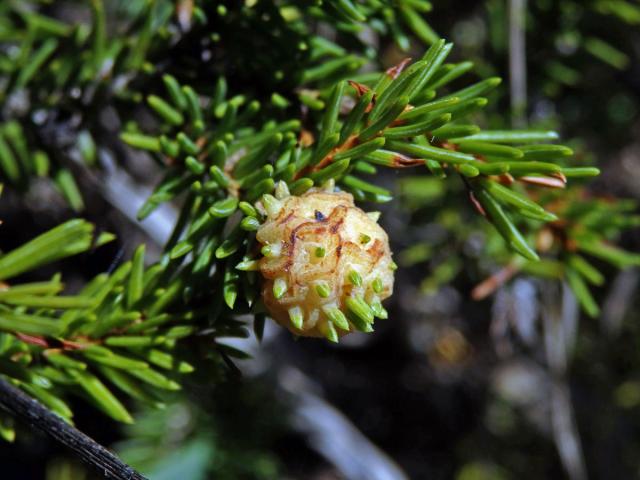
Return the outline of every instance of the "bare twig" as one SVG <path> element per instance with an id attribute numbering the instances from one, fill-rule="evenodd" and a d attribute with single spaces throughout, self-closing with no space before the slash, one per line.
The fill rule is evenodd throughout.
<path id="1" fill-rule="evenodd" d="M 519 268 L 513 263 L 511 263 L 493 274 L 474 287 L 471 293 L 472 299 L 478 301 L 483 299 L 491 295 L 499 288 L 511 279 L 518 272 Z"/>
<path id="2" fill-rule="evenodd" d="M 527 87 L 526 50 L 526 10 L 527 4 L 526 0 L 509 0 L 509 59 L 510 81 L 510 92 L 513 123 L 514 127 L 526 127 Z"/>
<path id="3" fill-rule="evenodd" d="M 115 455 L 86 435 L 64 421 L 41 404 L 0 377 L 0 406 L 14 417 L 24 420 L 32 427 L 40 430 L 70 449 L 80 458 L 107 479 L 114 480 L 146 480 L 143 476 L 124 463 Z"/>

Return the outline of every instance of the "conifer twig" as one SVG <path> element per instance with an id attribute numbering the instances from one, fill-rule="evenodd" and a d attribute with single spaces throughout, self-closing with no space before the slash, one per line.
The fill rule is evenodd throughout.
<path id="1" fill-rule="evenodd" d="M 26 421 L 29 425 L 42 431 L 70 449 L 79 457 L 107 479 L 116 480 L 144 480 L 145 478 L 105 448 L 83 433 L 67 423 L 40 403 L 6 381 L 0 378 L 0 406 L 13 416 Z"/>

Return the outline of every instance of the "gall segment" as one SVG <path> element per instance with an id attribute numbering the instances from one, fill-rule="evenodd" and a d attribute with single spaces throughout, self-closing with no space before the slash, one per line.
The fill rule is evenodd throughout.
<path id="1" fill-rule="evenodd" d="M 388 315 L 381 302 L 392 294 L 395 265 L 392 260 L 387 233 L 377 224 L 377 213 L 367 214 L 355 205 L 351 194 L 313 189 L 300 196 L 287 196 L 279 199 L 267 194 L 262 199 L 262 206 L 266 214 L 266 220 L 258 230 L 256 238 L 262 245 L 259 268 L 264 278 L 262 295 L 265 306 L 275 321 L 300 336 L 325 337 L 334 342 L 341 336 L 355 330 L 370 332 L 375 318 L 385 319 Z"/>

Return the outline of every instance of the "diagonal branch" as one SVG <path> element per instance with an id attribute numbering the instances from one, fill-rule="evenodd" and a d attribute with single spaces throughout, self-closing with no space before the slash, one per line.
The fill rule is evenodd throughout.
<path id="1" fill-rule="evenodd" d="M 72 450 L 75 454 L 107 479 L 114 480 L 146 480 L 143 476 L 127 465 L 112 453 L 89 437 L 64 421 L 41 404 L 0 377 L 0 406 L 13 416 L 26 422 L 32 427 L 37 428 Z"/>

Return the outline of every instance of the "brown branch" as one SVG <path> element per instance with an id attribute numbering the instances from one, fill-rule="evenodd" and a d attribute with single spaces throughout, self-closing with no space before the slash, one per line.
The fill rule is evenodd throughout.
<path id="1" fill-rule="evenodd" d="M 471 295 L 472 299 L 477 301 L 485 298 L 492 294 L 500 287 L 512 278 L 519 270 L 517 266 L 513 264 L 509 264 L 480 283 L 473 289 Z"/>
<path id="2" fill-rule="evenodd" d="M 93 468 L 105 478 L 113 480 L 146 480 L 143 476 L 122 461 L 115 455 L 86 435 L 64 421 L 37 401 L 0 377 L 0 406 L 14 417 L 21 419 L 32 427 L 40 430 L 70 449 L 82 460 Z"/>

